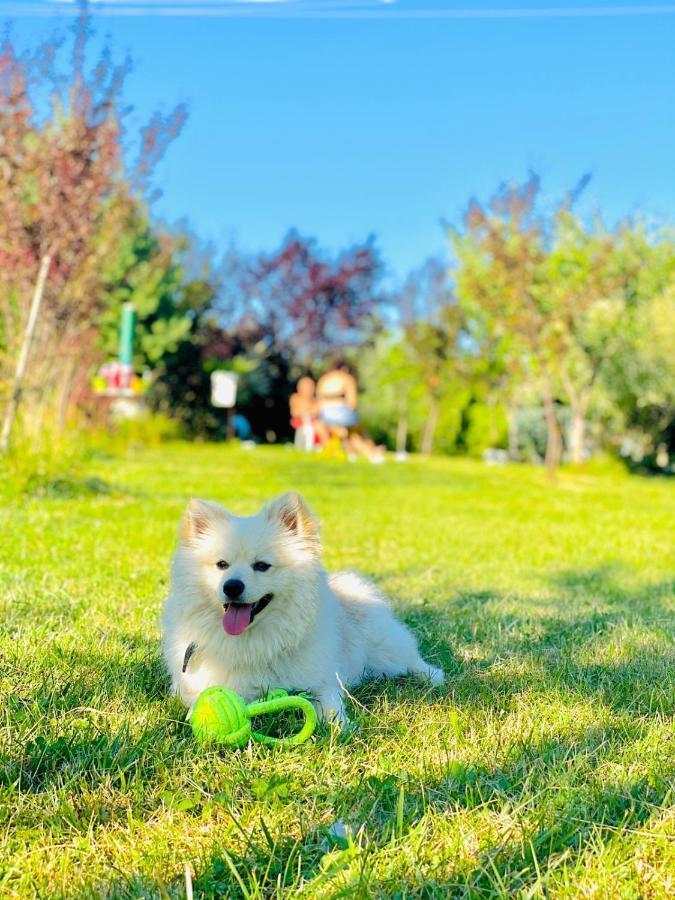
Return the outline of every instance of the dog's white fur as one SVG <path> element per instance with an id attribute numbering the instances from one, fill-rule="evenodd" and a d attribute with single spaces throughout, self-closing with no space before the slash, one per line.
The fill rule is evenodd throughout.
<path id="1" fill-rule="evenodd" d="M 317 521 L 299 494 L 286 494 L 268 505 L 255 517 L 236 517 L 215 503 L 193 500 L 183 519 L 180 541 L 173 562 L 170 592 L 163 612 L 163 652 L 174 690 L 189 707 L 205 688 L 215 685 L 228 686 L 250 701 L 275 688 L 309 692 L 321 717 L 345 721 L 343 690 L 372 677 L 417 674 L 436 684 L 443 682 L 443 672 L 422 660 L 412 633 L 394 617 L 385 599 L 368 582 L 347 571 L 328 576 L 321 564 Z M 223 626 L 224 581 L 237 578 L 246 585 L 241 601 L 252 604 L 270 592 L 274 598 L 239 636 L 227 635 Z M 266 573 L 251 568 L 256 561 L 272 564 Z M 194 643 L 196 647 L 183 673 L 186 649 Z M 216 566 L 220 559 L 230 564 L 224 572 Z"/>

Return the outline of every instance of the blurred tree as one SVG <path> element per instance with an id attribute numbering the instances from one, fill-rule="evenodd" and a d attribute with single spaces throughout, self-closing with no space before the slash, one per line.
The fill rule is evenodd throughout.
<path id="1" fill-rule="evenodd" d="M 399 334 L 385 333 L 377 336 L 374 342 L 359 355 L 358 365 L 359 383 L 363 391 L 360 397 L 359 404 L 363 420 L 376 442 L 393 446 L 398 453 L 404 453 L 408 448 L 409 442 L 422 430 L 426 416 L 425 411 L 425 385 L 406 340 Z"/>
<path id="2" fill-rule="evenodd" d="M 571 449 L 574 462 L 583 460 L 585 421 L 591 390 L 603 360 L 613 351 L 608 341 L 592 339 L 594 321 L 598 324 L 601 309 L 608 301 L 625 302 L 626 292 L 638 269 L 625 251 L 625 231 L 609 232 L 598 225 L 592 230 L 583 227 L 570 208 L 587 181 L 587 177 L 546 217 L 537 210 L 539 179 L 533 174 L 523 186 L 503 186 L 485 207 L 472 200 L 464 222 L 464 233 L 451 229 L 451 237 L 458 260 L 456 276 L 459 295 L 467 308 L 478 309 L 490 340 L 502 348 L 500 354 L 511 380 L 526 378 L 540 385 L 547 426 L 546 463 L 551 474 L 561 460 L 562 438 L 556 410 L 557 395 L 567 396 L 572 410 Z"/>
<path id="3" fill-rule="evenodd" d="M 647 243 L 625 226 L 614 232 L 607 232 L 598 221 L 592 230 L 586 227 L 564 205 L 558 212 L 554 228 L 554 242 L 548 257 L 548 281 L 553 310 L 549 325 L 557 338 L 552 363 L 558 373 L 570 410 L 569 456 L 572 462 L 578 464 L 584 462 L 586 445 L 586 419 L 594 388 L 605 361 L 617 350 L 618 324 L 627 311 L 632 287 L 649 250 Z"/>
<path id="4" fill-rule="evenodd" d="M 143 192 L 153 166 L 181 127 L 185 113 L 180 107 L 165 119 L 156 115 L 141 132 L 138 161 L 126 171 L 122 149 L 121 92 L 130 64 L 114 65 L 107 46 L 90 74 L 85 65 L 86 46 L 90 32 L 87 5 L 82 1 L 75 28 L 72 63 L 65 79 L 55 68 L 60 42 L 56 37 L 44 44 L 35 55 L 21 55 L 8 35 L 0 47 L 0 203 L 4 211 L 0 224 L 0 258 L 3 286 L 9 299 L 4 307 L 3 350 L 8 358 L 17 357 L 0 438 L 0 450 L 6 450 L 19 404 L 33 340 L 42 315 L 50 319 L 44 335 L 60 342 L 61 357 L 80 350 L 84 335 L 90 333 L 98 300 L 93 284 L 98 267 L 91 263 L 98 254 L 105 255 L 117 239 L 116 194 L 128 191 L 127 182 Z M 44 113 L 38 99 L 46 87 L 52 94 L 52 104 Z M 34 285 L 29 303 L 29 286 Z"/>
<path id="5" fill-rule="evenodd" d="M 399 332 L 380 334 L 374 343 L 358 354 L 359 382 L 363 389 L 358 402 L 364 424 L 375 440 L 401 452 L 408 449 L 421 450 L 423 440 L 428 439 L 429 391 L 424 372 L 418 365 L 404 336 Z M 475 357 L 462 355 L 460 371 L 453 378 L 452 370 L 444 375 L 446 389 L 438 393 L 437 421 L 433 446 L 433 451 L 448 454 L 465 452 L 479 457 L 487 447 L 500 447 L 504 445 L 507 432 L 504 412 L 497 398 L 489 395 L 489 384 L 474 375 Z"/>
<path id="6" fill-rule="evenodd" d="M 449 287 L 446 264 L 441 260 L 431 257 L 422 266 L 410 273 L 401 290 L 395 294 L 393 302 L 398 314 L 398 327 L 394 335 L 383 336 L 359 361 L 361 380 L 365 385 L 364 405 L 367 419 L 381 430 L 391 430 L 391 418 L 395 413 L 398 451 L 405 449 L 409 432 L 422 453 L 428 454 L 438 447 L 448 453 L 456 448 L 463 425 L 464 408 L 472 402 L 475 384 L 480 374 L 476 365 L 475 343 L 468 330 L 469 322 Z"/>
<path id="7" fill-rule="evenodd" d="M 140 206 L 129 207 L 127 221 L 116 255 L 110 259 L 102 274 L 104 312 L 101 318 L 101 340 L 109 355 L 117 353 L 119 314 L 122 302 L 134 302 L 137 314 L 134 366 L 137 370 L 151 370 L 152 380 L 148 399 L 152 407 L 176 419 L 186 434 L 205 436 L 225 435 L 226 414 L 210 406 L 210 372 L 216 363 L 229 359 L 234 349 L 215 323 L 211 309 L 218 290 L 217 267 L 212 257 L 213 247 L 202 248 L 197 237 L 184 226 L 175 234 L 153 227 Z"/>
<path id="8" fill-rule="evenodd" d="M 548 433 L 546 462 L 550 472 L 559 463 L 562 448 L 560 431 L 555 412 L 554 374 L 552 363 L 556 338 L 548 326 L 553 307 L 546 283 L 547 248 L 550 238 L 543 223 L 535 217 L 535 202 L 539 188 L 539 179 L 533 175 L 522 187 L 502 186 L 485 207 L 472 199 L 464 219 L 464 233 L 451 229 L 450 233 L 459 265 L 455 275 L 460 298 L 469 306 L 475 305 L 480 309 L 494 339 L 513 343 L 510 359 L 524 373 L 541 381 Z"/>
<path id="9" fill-rule="evenodd" d="M 601 369 L 599 381 L 601 392 L 599 408 L 610 421 L 610 435 L 626 454 L 638 462 L 645 460 L 655 463 L 661 447 L 671 458 L 675 452 L 675 324 L 675 273 L 671 270 L 673 256 L 670 264 L 666 263 L 671 272 L 669 285 L 653 296 L 644 298 L 636 304 L 616 323 L 612 341 L 613 351 Z M 664 468 L 660 462 L 655 468 Z"/>
<path id="10" fill-rule="evenodd" d="M 407 353 L 419 376 L 425 401 L 426 413 L 420 448 L 422 453 L 429 454 L 433 451 L 443 397 L 449 392 L 462 390 L 467 374 L 463 359 L 462 339 L 466 337 L 464 313 L 449 288 L 446 264 L 441 260 L 431 257 L 418 269 L 411 272 L 404 285 L 399 304 Z"/>
<path id="11" fill-rule="evenodd" d="M 101 342 L 109 355 L 116 356 L 119 336 L 119 315 L 123 302 L 133 302 L 137 315 L 134 365 L 136 369 L 154 368 L 169 354 L 175 352 L 179 344 L 191 335 L 196 318 L 207 308 L 215 293 L 215 285 L 210 284 L 208 270 L 197 274 L 193 280 L 188 279 L 181 263 L 189 239 L 185 236 L 159 232 L 151 227 L 146 214 L 139 206 L 130 204 L 116 250 L 106 261 L 101 273 L 102 303 L 103 309 L 100 319 Z"/>
<path id="12" fill-rule="evenodd" d="M 288 404 L 297 377 L 310 370 L 319 371 L 327 365 L 336 352 L 351 352 L 376 332 L 386 311 L 387 297 L 378 286 L 384 270 L 372 238 L 333 256 L 320 247 L 315 239 L 302 237 L 292 230 L 275 252 L 244 255 L 231 246 L 219 268 L 220 292 L 213 310 L 241 370 L 237 406 L 249 420 L 255 434 L 264 439 L 287 438 L 291 433 Z"/>
<path id="13" fill-rule="evenodd" d="M 274 343 L 277 352 L 286 353 L 296 361 L 304 364 L 326 358 L 333 352 L 361 341 L 363 325 L 372 321 L 386 299 L 377 286 L 384 270 L 372 238 L 333 257 L 318 247 L 315 239 L 305 238 L 292 231 L 286 237 L 278 251 L 250 256 L 240 254 L 232 247 L 226 258 L 219 311 L 229 330 L 236 330 L 240 323 L 254 321 Z"/>

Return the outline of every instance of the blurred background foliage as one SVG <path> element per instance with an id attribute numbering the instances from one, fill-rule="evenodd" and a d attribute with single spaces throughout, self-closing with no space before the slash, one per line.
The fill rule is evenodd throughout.
<path id="1" fill-rule="evenodd" d="M 670 225 L 648 226 L 637 216 L 608 228 L 599 213 L 589 222 L 575 214 L 575 202 L 589 180 L 585 177 L 553 208 L 541 204 L 538 176 L 499 186 L 491 199 L 469 199 L 463 221 L 447 225 L 448 257 L 427 259 L 400 284 L 392 283 L 373 236 L 340 251 L 327 251 L 315 238 L 290 231 L 277 248 L 252 255 L 235 246 L 204 246 L 187 226 L 170 226 L 152 217 L 152 169 L 183 126 L 185 110 L 155 116 L 137 132 L 125 126 L 124 81 L 129 63 L 116 63 L 110 47 L 88 65 L 89 26 L 85 7 L 74 33 L 74 54 L 57 35 L 29 53 L 17 48 L 8 33 L 0 48 L 0 180 L 0 408 L 15 451 L 68 431 L 79 435 L 112 430 L 109 406 L 91 391 L 92 377 L 101 363 L 116 356 L 121 304 L 131 301 L 138 312 L 133 367 L 147 379 L 146 418 L 115 428 L 130 440 L 173 438 L 222 439 L 227 435 L 227 413 L 210 406 L 210 375 L 223 368 L 239 373 L 238 413 L 246 418 L 255 441 L 291 440 L 288 401 L 299 376 L 319 376 L 340 356 L 357 370 L 362 421 L 373 438 L 393 450 L 480 456 L 488 449 L 506 449 L 512 459 L 582 463 L 593 453 L 607 453 L 642 468 L 670 471 L 675 445 L 675 243 Z M 48 269 L 32 334 L 29 327 L 42 265 Z M 18 361 L 26 348 L 29 362 L 23 375 Z"/>

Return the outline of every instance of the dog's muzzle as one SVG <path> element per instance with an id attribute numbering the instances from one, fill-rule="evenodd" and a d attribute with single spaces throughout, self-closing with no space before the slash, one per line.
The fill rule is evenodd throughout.
<path id="1" fill-rule="evenodd" d="M 274 597 L 273 593 L 267 593 L 251 606 L 251 623 L 256 615 L 263 611 L 269 604 Z M 232 605 L 236 607 L 242 606 L 246 606 L 250 605 L 233 600 L 225 600 L 222 607 L 226 610 Z"/>

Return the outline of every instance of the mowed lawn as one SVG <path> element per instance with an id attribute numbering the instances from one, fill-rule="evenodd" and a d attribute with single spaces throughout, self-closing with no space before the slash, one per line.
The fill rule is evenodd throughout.
<path id="1" fill-rule="evenodd" d="M 178 444 L 92 462 L 79 478 L 53 483 L 46 496 L 4 498 L 0 511 L 0 896 L 185 897 L 187 864 L 196 896 L 251 897 L 671 897 L 675 894 L 673 573 L 675 569 L 675 484 L 656 479 L 564 474 L 550 487 L 540 470 L 441 458 L 373 466 L 301 457 L 288 448 L 243 449 Z M 359 688 L 349 712 L 357 728 L 342 737 L 322 728 L 311 742 L 286 753 L 258 748 L 210 753 L 196 747 L 168 690 L 160 662 L 158 620 L 180 515 L 190 495 L 217 499 L 238 513 L 253 513 L 265 499 L 290 488 L 301 490 L 322 519 L 327 566 L 356 568 L 376 581 L 419 637 L 426 657 L 447 671 L 447 686 L 435 689 L 406 678 Z"/>

